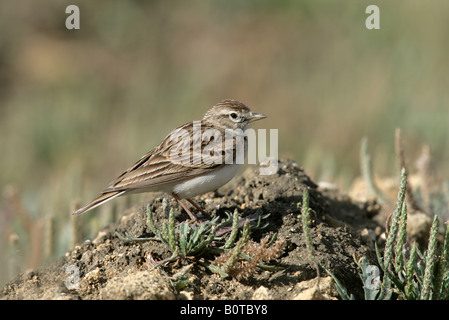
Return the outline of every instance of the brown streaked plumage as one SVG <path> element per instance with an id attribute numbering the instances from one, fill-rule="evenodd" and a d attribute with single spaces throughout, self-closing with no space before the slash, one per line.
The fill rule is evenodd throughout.
<path id="1" fill-rule="evenodd" d="M 232 145 L 225 144 L 224 139 L 220 141 L 209 140 L 203 141 L 205 132 L 215 133 L 224 137 L 227 129 L 234 130 L 238 129 L 245 130 L 250 122 L 265 118 L 265 115 L 251 112 L 249 108 L 239 101 L 227 99 L 220 102 L 207 111 L 201 121 L 193 121 L 176 128 L 161 142 L 159 146 L 145 154 L 142 158 L 118 177 L 96 198 L 73 214 L 78 215 L 86 212 L 116 197 L 129 193 L 163 191 L 173 195 L 194 221 L 196 218 L 180 199 L 186 199 L 198 209 L 204 212 L 190 197 L 214 190 L 230 180 L 235 174 L 239 165 L 235 164 L 236 148 L 235 140 Z M 214 149 L 214 147 L 220 147 L 222 152 L 215 157 L 216 161 L 209 163 L 202 161 L 207 147 Z"/>

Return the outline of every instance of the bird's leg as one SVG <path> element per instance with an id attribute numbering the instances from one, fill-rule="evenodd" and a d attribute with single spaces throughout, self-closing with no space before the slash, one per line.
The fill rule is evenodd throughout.
<path id="1" fill-rule="evenodd" d="M 181 205 L 188 214 L 190 217 L 192 221 L 197 221 L 197 217 L 193 214 L 181 200 L 179 196 L 174 193 L 172 193 L 172 195 Z"/>
<path id="2" fill-rule="evenodd" d="M 210 219 L 211 218 L 209 214 L 202 209 L 198 204 L 191 199 L 185 199 L 189 202 L 197 209 L 205 216 Z"/>

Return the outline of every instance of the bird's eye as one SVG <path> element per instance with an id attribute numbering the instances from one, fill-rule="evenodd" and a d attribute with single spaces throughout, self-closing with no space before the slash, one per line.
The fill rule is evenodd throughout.
<path id="1" fill-rule="evenodd" d="M 233 112 L 229 114 L 229 116 L 231 120 L 235 121 L 239 118 L 237 113 Z"/>

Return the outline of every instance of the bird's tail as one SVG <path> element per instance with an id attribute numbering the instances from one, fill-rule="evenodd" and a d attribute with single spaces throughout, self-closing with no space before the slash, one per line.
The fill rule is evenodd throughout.
<path id="1" fill-rule="evenodd" d="M 83 207 L 74 212 L 73 215 L 80 215 L 96 207 L 101 205 L 106 202 L 125 193 L 127 191 L 113 191 L 111 192 L 103 193 L 103 194 L 93 200 Z"/>

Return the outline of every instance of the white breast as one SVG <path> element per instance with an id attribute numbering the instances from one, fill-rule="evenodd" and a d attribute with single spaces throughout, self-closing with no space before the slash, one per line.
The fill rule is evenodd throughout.
<path id="1" fill-rule="evenodd" d="M 222 186 L 231 180 L 240 168 L 241 164 L 229 164 L 220 169 L 197 177 L 177 184 L 173 188 L 173 192 L 181 198 L 191 198 L 195 196 L 215 190 Z"/>

